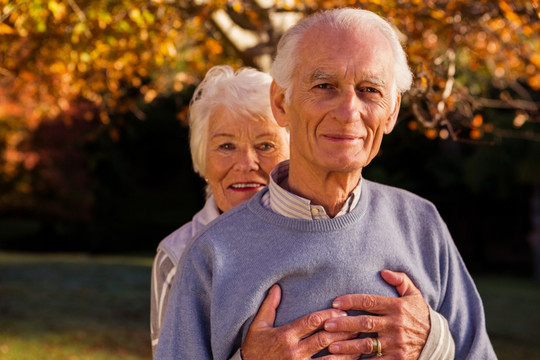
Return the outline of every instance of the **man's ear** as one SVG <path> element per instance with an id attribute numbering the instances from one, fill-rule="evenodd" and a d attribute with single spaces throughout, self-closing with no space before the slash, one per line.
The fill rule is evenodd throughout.
<path id="1" fill-rule="evenodd" d="M 288 126 L 288 119 L 286 115 L 285 100 L 285 90 L 278 85 L 275 81 L 272 81 L 270 89 L 270 100 L 272 112 L 276 121 L 280 126 L 284 127 Z"/>
<path id="2" fill-rule="evenodd" d="M 396 124 L 400 108 L 401 98 L 401 93 L 398 92 L 397 96 L 396 97 L 394 108 L 387 121 L 385 125 L 384 134 L 388 134 L 392 131 Z"/>

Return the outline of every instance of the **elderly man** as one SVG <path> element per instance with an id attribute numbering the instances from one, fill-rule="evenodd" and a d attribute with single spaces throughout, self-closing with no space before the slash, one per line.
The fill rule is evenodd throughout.
<path id="1" fill-rule="evenodd" d="M 496 359 L 486 331 L 481 300 L 444 223 L 432 204 L 410 193 L 362 179 L 361 173 L 378 152 L 384 134 L 391 132 L 397 119 L 402 93 L 410 87 L 411 77 L 403 50 L 393 29 L 375 14 L 363 10 L 341 9 L 312 15 L 288 31 L 280 42 L 272 73 L 271 102 L 276 121 L 290 130 L 290 161 L 282 163 L 273 170 L 269 186 L 246 203 L 224 214 L 193 240 L 179 266 L 161 339 L 156 354 L 156 359 L 228 359 L 240 345 L 243 360 L 270 358 L 279 351 L 270 346 L 264 356 L 251 351 L 261 332 L 284 326 L 299 318 L 310 319 L 315 335 L 305 334 L 294 342 L 309 337 L 322 352 L 315 355 L 325 359 L 356 359 L 360 353 L 389 359 L 452 358 L 452 338 L 433 339 L 435 311 L 446 317 L 455 345 L 455 358 L 460 359 Z M 336 317 L 306 316 L 332 307 L 345 312 Z M 276 358 L 307 359 L 312 355 L 293 353 Z M 331 334 L 346 334 L 338 340 Z"/>

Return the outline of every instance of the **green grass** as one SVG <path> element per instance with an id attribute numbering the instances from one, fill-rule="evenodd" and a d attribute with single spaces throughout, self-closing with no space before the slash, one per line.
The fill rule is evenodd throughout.
<path id="1" fill-rule="evenodd" d="M 94 360 L 123 359 L 128 360 L 151 359 L 151 352 L 149 334 L 149 295 L 151 258 L 121 257 L 94 257 L 71 255 L 30 255 L 7 253 L 0 253 L 0 360 L 40 360 L 45 359 L 64 360 Z"/>
<path id="2" fill-rule="evenodd" d="M 531 279 L 488 276 L 475 278 L 478 289 L 481 294 L 484 304 L 488 331 L 495 350 L 500 360 L 511 359 L 540 359 L 540 308 L 540 285 Z"/>
<path id="3" fill-rule="evenodd" d="M 25 254 L 0 252 L 0 360 L 151 360 L 149 332 L 149 308 L 151 257 L 115 256 L 91 256 L 67 254 Z M 486 312 L 488 332 L 500 360 L 540 359 L 540 310 L 540 285 L 529 279 L 487 276 L 474 277 L 483 298 Z"/>

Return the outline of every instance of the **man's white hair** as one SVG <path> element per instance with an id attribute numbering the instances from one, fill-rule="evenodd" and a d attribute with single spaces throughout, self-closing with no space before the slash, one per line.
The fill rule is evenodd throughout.
<path id="1" fill-rule="evenodd" d="M 292 79 L 299 65 L 299 51 L 304 34 L 311 29 L 317 27 L 333 30 L 367 34 L 375 30 L 383 34 L 389 41 L 394 55 L 394 81 L 392 93 L 392 98 L 394 102 L 398 92 L 403 93 L 410 89 L 413 77 L 408 65 L 406 54 L 400 42 L 397 31 L 385 20 L 371 11 L 349 8 L 341 8 L 316 13 L 302 20 L 286 32 L 281 38 L 277 47 L 277 53 L 270 72 L 275 81 L 285 92 L 285 100 L 289 104 L 292 87 Z"/>

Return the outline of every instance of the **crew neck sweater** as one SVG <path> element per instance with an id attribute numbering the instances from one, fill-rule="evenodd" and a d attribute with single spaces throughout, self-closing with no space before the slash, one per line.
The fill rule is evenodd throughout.
<path id="1" fill-rule="evenodd" d="M 229 211 L 208 225 L 191 243 L 178 264 L 182 268 L 173 285 L 167 316 L 156 353 L 156 359 L 228 359 L 242 343 L 250 324 L 269 288 L 276 283 L 282 287 L 282 299 L 276 315 L 275 326 L 280 326 L 312 312 L 329 308 L 334 298 L 343 294 L 362 293 L 398 297 L 396 290 L 381 279 L 380 269 L 405 272 L 420 290 L 426 302 L 447 319 L 456 347 L 456 359 L 496 359 L 486 332 L 481 300 L 445 225 L 433 204 L 409 192 L 365 180 L 358 206 L 348 214 L 335 218 L 316 221 L 293 219 L 276 214 L 260 205 L 266 190 L 262 190 L 249 201 Z"/>

